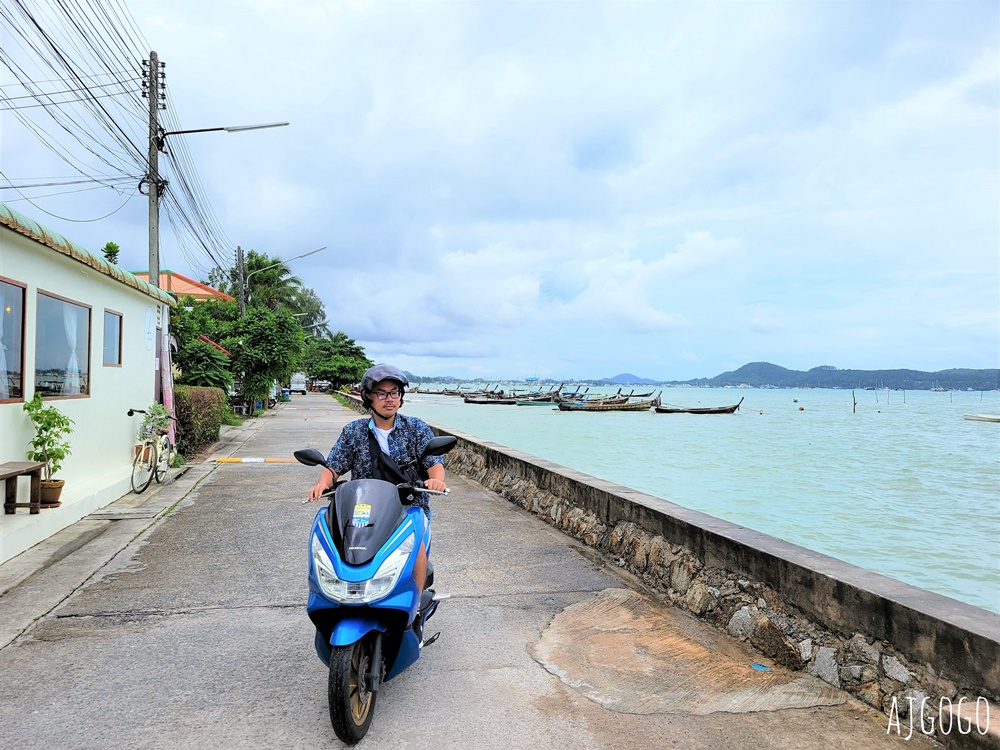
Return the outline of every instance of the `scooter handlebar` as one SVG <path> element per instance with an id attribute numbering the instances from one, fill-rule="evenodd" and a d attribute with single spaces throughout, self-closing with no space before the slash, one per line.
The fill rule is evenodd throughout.
<path id="1" fill-rule="evenodd" d="M 397 489 L 404 490 L 413 490 L 411 491 L 437 495 L 445 495 L 450 494 L 450 487 L 442 491 L 430 489 L 423 486 L 417 486 L 410 483 L 401 483 L 396 485 Z"/>

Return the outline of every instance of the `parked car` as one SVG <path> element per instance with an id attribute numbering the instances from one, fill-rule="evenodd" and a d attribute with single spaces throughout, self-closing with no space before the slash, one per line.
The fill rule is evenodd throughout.
<path id="1" fill-rule="evenodd" d="M 306 374 L 301 372 L 296 372 L 291 377 L 289 390 L 294 393 L 298 393 L 305 395 L 307 391 L 307 381 Z"/>

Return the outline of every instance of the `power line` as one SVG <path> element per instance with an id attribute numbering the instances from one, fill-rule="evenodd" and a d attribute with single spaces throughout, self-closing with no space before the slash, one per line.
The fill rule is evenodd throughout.
<path id="1" fill-rule="evenodd" d="M 46 149 L 70 167 L 76 178 L 3 179 L 43 213 L 68 221 L 78 221 L 46 211 L 20 191 L 91 184 L 78 192 L 102 186 L 122 194 L 122 186 L 139 181 L 135 174 L 148 172 L 149 121 L 136 81 L 145 79 L 139 64 L 150 47 L 123 0 L 5 0 L 0 6 L 0 31 L 6 28 L 10 33 L 0 53 L 0 65 L 9 70 L 16 82 L 0 86 L 0 114 L 9 113 Z M 211 206 L 184 138 L 172 141 L 157 179 L 165 178 L 163 207 L 178 248 L 193 266 L 201 266 L 200 257 L 221 268 L 228 268 L 231 243 Z M 169 130 L 181 130 L 173 103 L 167 100 L 164 118 Z M 107 217 L 122 209 L 140 188 L 136 187 L 125 203 Z"/>

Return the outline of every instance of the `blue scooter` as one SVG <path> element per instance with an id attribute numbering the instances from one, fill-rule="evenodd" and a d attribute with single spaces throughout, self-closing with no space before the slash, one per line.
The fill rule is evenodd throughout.
<path id="1" fill-rule="evenodd" d="M 432 438 L 416 463 L 399 467 L 410 481 L 396 485 L 376 478 L 337 482 L 326 494 L 333 493 L 333 500 L 315 516 L 310 539 L 308 614 L 316 628 L 315 643 L 317 654 L 329 668 L 328 694 L 331 723 L 340 740 L 353 745 L 369 731 L 380 686 L 402 672 L 419 658 L 422 647 L 435 641 L 440 633 L 424 641 L 423 625 L 434 613 L 441 598 L 432 590 L 433 572 L 429 562 L 424 592 L 420 595 L 412 573 L 421 539 L 430 553 L 430 530 L 424 511 L 413 503 L 415 493 L 446 494 L 424 488 L 419 471 L 424 458 L 448 453 L 458 442 L 454 437 Z M 295 459 L 304 464 L 326 466 L 325 456 L 313 448 L 294 452 Z"/>

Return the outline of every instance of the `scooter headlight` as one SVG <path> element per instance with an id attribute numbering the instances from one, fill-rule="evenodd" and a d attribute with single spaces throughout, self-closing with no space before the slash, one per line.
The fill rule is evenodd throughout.
<path id="1" fill-rule="evenodd" d="M 408 558 L 413 549 L 415 533 L 410 531 L 405 541 L 390 554 L 379 568 L 374 577 L 367 582 L 367 589 L 362 600 L 366 602 L 374 601 L 388 594 L 395 586 L 406 564 Z"/>
<path id="2" fill-rule="evenodd" d="M 333 564 L 318 537 L 314 534 L 311 545 L 311 550 L 316 579 L 322 591 L 327 597 L 339 601 L 346 601 L 348 584 L 337 576 Z"/>
<path id="3" fill-rule="evenodd" d="M 373 578 L 363 582 L 348 582 L 338 578 L 331 561 L 318 537 L 314 535 L 311 547 L 316 579 L 322 591 L 328 598 L 341 602 L 369 603 L 385 596 L 394 588 L 414 547 L 415 533 L 411 531 L 404 542 L 397 547 L 381 565 Z"/>

